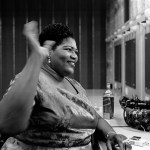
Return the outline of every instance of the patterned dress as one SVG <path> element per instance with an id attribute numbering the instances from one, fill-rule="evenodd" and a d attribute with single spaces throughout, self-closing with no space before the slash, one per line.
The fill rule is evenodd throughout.
<path id="1" fill-rule="evenodd" d="M 35 96 L 35 102 L 33 105 L 33 110 L 30 119 L 28 128 L 23 132 L 13 137 L 8 138 L 4 144 L 1 150 L 92 150 L 91 137 L 95 130 L 98 120 L 98 115 L 92 106 L 87 97 L 85 91 L 80 84 L 76 81 L 70 78 L 66 77 L 66 79 L 76 90 L 78 94 L 73 94 L 65 89 L 59 88 L 49 82 L 49 76 L 53 75 L 57 76 L 54 70 L 50 69 L 45 66 L 41 70 L 39 77 L 39 81 L 37 86 L 37 90 Z"/>

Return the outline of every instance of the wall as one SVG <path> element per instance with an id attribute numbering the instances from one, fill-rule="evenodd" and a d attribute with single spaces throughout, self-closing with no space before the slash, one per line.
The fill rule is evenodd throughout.
<path id="1" fill-rule="evenodd" d="M 147 64 L 147 70 L 145 64 L 150 62 L 146 55 L 146 51 L 148 55 L 150 54 L 146 50 L 146 38 L 147 40 L 146 34 L 150 33 L 150 0 L 114 0 L 112 4 L 109 0 L 107 2 L 106 28 L 106 39 L 107 45 L 106 43 L 107 71 L 107 81 L 112 82 L 114 86 L 114 90 L 121 93 L 123 96 L 127 96 L 132 97 L 132 95 L 137 95 L 141 99 L 150 100 L 150 96 L 149 87 L 149 78 L 145 78 L 150 74 L 149 70 L 149 66 Z M 115 46 L 118 44 L 122 45 L 121 46 L 121 82 L 117 82 L 114 77 L 115 77 L 115 64 L 114 66 L 115 58 Z M 127 45 L 132 39 L 135 44 Z M 132 74 L 128 74 L 127 70 Z M 134 66 L 135 62 L 135 68 L 130 66 Z M 133 52 L 135 47 L 135 53 Z M 132 83 L 128 83 L 129 80 Z M 135 72 L 135 77 L 134 75 Z"/>
<path id="2" fill-rule="evenodd" d="M 107 68 L 106 72 L 107 76 L 107 82 L 109 82 L 113 83 L 114 81 L 114 58 L 113 60 L 114 52 L 114 44 L 111 39 L 112 38 L 113 38 L 115 32 L 119 29 L 124 25 L 124 0 L 116 0 L 110 1 L 112 0 L 107 0 L 106 6 L 107 10 L 106 15 L 106 46 L 106 60 Z M 107 40 L 108 39 L 110 40 Z"/>
<path id="3" fill-rule="evenodd" d="M 28 49 L 28 44 L 26 40 L 22 34 L 23 25 L 27 22 L 33 20 L 38 21 L 39 25 L 40 32 L 42 28 L 49 23 L 60 22 L 68 24 L 75 34 L 75 38 L 77 42 L 79 50 L 79 61 L 77 65 L 75 73 L 73 77 L 82 84 L 84 88 L 90 89 L 95 88 L 105 88 L 106 76 L 106 64 L 105 37 L 106 33 L 105 26 L 105 0 L 41 0 L 23 0 L 19 1 L 13 0 L 1 0 L 0 3 L 0 99 L 8 87 L 10 81 L 15 75 L 21 71 L 27 60 L 31 52 Z"/>

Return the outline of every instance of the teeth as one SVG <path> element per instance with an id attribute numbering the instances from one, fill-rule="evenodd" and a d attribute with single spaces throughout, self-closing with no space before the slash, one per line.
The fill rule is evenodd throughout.
<path id="1" fill-rule="evenodd" d="M 75 65 L 75 63 L 73 62 L 70 63 L 73 65 Z"/>
<path id="2" fill-rule="evenodd" d="M 75 63 L 73 62 L 68 62 L 73 66 L 75 66 Z"/>

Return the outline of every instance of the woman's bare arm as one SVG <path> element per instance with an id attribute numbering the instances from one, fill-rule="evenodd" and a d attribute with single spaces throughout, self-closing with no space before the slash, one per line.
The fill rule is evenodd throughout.
<path id="1" fill-rule="evenodd" d="M 37 23 L 35 22 L 30 22 L 24 26 L 24 34 L 27 39 L 28 39 L 30 48 L 31 48 L 31 54 L 25 66 L 20 74 L 20 76 L 16 79 L 14 83 L 10 89 L 0 102 L 0 132 L 5 133 L 11 134 L 15 134 L 20 132 L 24 130 L 27 127 L 31 112 L 32 112 L 32 108 L 38 80 L 40 69 L 42 64 L 44 60 L 48 55 L 48 48 L 40 47 L 40 46 L 37 39 Z M 53 42 L 49 43 L 53 45 Z"/>

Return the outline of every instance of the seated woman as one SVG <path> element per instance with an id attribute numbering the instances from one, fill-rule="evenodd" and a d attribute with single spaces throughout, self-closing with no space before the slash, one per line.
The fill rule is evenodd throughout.
<path id="1" fill-rule="evenodd" d="M 94 109 L 86 96 L 85 90 L 82 87 L 78 82 L 68 77 L 69 75 L 73 74 L 76 63 L 78 60 L 78 51 L 75 39 L 73 38 L 73 34 L 68 26 L 58 23 L 46 26 L 38 38 L 37 23 L 33 21 L 32 22 L 25 24 L 23 33 L 28 40 L 31 51 L 30 56 L 24 68 L 15 78 L 11 83 L 10 87 L 0 102 L 0 133 L 10 136 L 2 146 L 2 150 L 55 150 L 96 150 L 96 148 L 92 141 L 94 133 L 99 141 L 104 135 L 104 139 L 109 150 L 114 149 L 115 145 L 119 146 L 121 150 L 126 146 L 129 147 L 125 150 L 132 148 L 129 144 L 121 142 L 127 137 L 116 133 L 113 129 Z"/>

